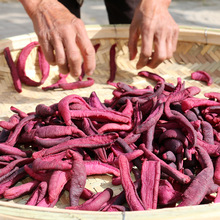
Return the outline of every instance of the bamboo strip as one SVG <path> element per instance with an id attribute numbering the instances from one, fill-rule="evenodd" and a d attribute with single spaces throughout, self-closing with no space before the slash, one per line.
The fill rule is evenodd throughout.
<path id="1" fill-rule="evenodd" d="M 19 94 L 14 90 L 9 69 L 2 53 L 3 49 L 8 46 L 11 48 L 14 61 L 16 61 L 20 50 L 30 42 L 38 39 L 34 33 L 26 35 L 16 36 L 8 39 L 0 40 L 0 120 L 6 119 L 13 114 L 9 109 L 12 105 L 26 112 L 34 111 L 37 104 L 42 103 L 49 105 L 59 101 L 63 97 L 69 94 L 75 93 L 81 96 L 89 96 L 92 91 L 96 91 L 101 100 L 112 98 L 113 87 L 106 84 L 109 74 L 109 48 L 115 43 L 117 43 L 117 60 L 117 69 L 116 82 L 121 81 L 141 88 L 154 84 L 152 81 L 139 77 L 135 68 L 137 58 L 131 62 L 128 58 L 128 50 L 127 46 L 129 29 L 125 24 L 121 26 L 87 26 L 88 34 L 94 45 L 100 43 L 101 45 L 96 55 L 97 67 L 92 77 L 95 79 L 95 85 L 89 88 L 72 91 L 42 91 L 41 87 L 33 87 L 23 86 L 23 91 Z M 220 92 L 220 30 L 195 29 L 188 27 L 181 27 L 177 49 L 172 59 L 163 63 L 157 68 L 153 70 L 147 67 L 143 68 L 142 70 L 152 71 L 161 75 L 168 82 L 176 84 L 177 77 L 181 77 L 185 82 L 187 87 L 191 85 L 201 87 L 202 93 L 214 91 Z M 153 210 L 142 212 L 110 213 L 74 211 L 62 209 L 65 207 L 66 197 L 62 198 L 58 207 L 52 209 L 26 206 L 22 205 L 28 197 L 22 197 L 21 199 L 11 202 L 0 201 L 0 219 L 10 220 L 11 219 L 62 219 L 116 219 L 136 219 L 140 220 L 144 219 L 155 220 L 161 219 L 168 220 L 178 219 L 185 220 L 209 219 L 216 220 L 220 218 L 219 204 L 204 205 L 189 207 L 167 209 Z M 108 178 L 100 176 L 89 178 L 87 182 L 87 187 L 94 191 L 102 191 L 104 186 L 112 187 Z M 191 80 L 190 75 L 195 70 L 201 70 L 208 71 L 213 79 L 214 83 L 209 87 L 204 83 Z M 36 50 L 34 50 L 28 58 L 26 68 L 29 75 L 34 79 L 39 79 L 39 67 L 36 63 Z M 49 85 L 55 82 L 58 77 L 58 67 L 51 67 L 50 75 L 43 86 Z M 114 188 L 114 192 L 120 192 L 120 188 Z M 70 76 L 67 80 L 71 81 L 76 79 Z"/>

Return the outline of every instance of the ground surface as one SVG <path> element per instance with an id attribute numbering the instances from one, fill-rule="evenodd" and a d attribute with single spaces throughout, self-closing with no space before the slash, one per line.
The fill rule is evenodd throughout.
<path id="1" fill-rule="evenodd" d="M 211 28 L 220 28 L 220 0 L 173 0 L 171 4 L 169 9 L 171 14 L 175 20 L 179 25 L 195 26 Z M 25 12 L 21 4 L 16 0 L 0 0 L 0 39 L 23 34 L 29 33 L 34 31 L 31 21 Z M 82 9 L 82 19 L 85 24 L 108 24 L 108 20 L 103 0 L 85 0 Z"/>

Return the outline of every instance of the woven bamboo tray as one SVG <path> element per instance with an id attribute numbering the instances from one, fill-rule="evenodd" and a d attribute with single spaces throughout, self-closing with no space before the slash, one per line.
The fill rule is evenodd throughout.
<path id="1" fill-rule="evenodd" d="M 0 40 L 0 120 L 5 120 L 12 115 L 9 107 L 14 106 L 26 112 L 30 112 L 34 111 L 37 104 L 43 103 L 49 105 L 59 101 L 59 100 L 67 95 L 75 93 L 81 96 L 89 96 L 92 91 L 95 91 L 101 100 L 110 99 L 114 88 L 106 84 L 109 76 L 109 50 L 111 46 L 116 43 L 117 59 L 117 75 L 115 81 L 120 81 L 142 88 L 154 83 L 137 76 L 138 71 L 134 68 L 137 60 L 131 61 L 128 60 L 128 50 L 127 46 L 129 29 L 125 26 L 87 26 L 88 34 L 94 45 L 98 43 L 101 45 L 96 55 L 97 66 L 93 76 L 95 83 L 92 87 L 70 91 L 44 91 L 39 87 L 31 87 L 22 85 L 22 93 L 17 93 L 14 89 L 9 69 L 7 65 L 2 52 L 5 47 L 11 48 L 13 58 L 15 62 L 21 49 L 29 43 L 38 39 L 34 33 Z M 159 74 L 168 82 L 176 84 L 178 76 L 185 81 L 187 86 L 193 85 L 202 88 L 202 93 L 213 91 L 220 92 L 220 30 L 202 29 L 198 29 L 187 27 L 181 27 L 177 49 L 172 59 L 163 63 L 157 68 L 154 71 L 146 67 L 142 69 L 152 71 Z M 157 210 L 134 212 L 126 212 L 122 213 L 118 212 L 105 213 L 101 212 L 77 211 L 66 210 L 63 208 L 68 201 L 68 196 L 64 194 L 55 208 L 48 208 L 32 207 L 23 205 L 28 197 L 23 197 L 11 202 L 0 201 L 0 219 L 8 220 L 9 219 L 97 219 L 133 219 L 135 218 L 139 220 L 144 219 L 154 220 L 159 219 L 179 219 L 183 220 L 187 219 L 210 219 L 214 220 L 220 219 L 220 204 L 215 204 L 176 208 L 169 208 Z M 111 186 L 109 177 L 103 176 L 97 176 L 87 179 L 86 187 L 95 192 L 103 191 L 104 187 L 112 187 L 116 194 L 122 189 Z M 28 58 L 26 66 L 27 72 L 32 79 L 39 80 L 40 74 L 39 68 L 36 56 L 36 50 L 33 50 Z M 204 83 L 191 80 L 191 73 L 197 70 L 202 70 L 206 71 L 212 76 L 214 83 L 209 87 Z M 58 68 L 54 65 L 50 71 L 50 75 L 43 86 L 49 85 L 57 81 L 58 77 Z M 67 80 L 71 81 L 76 80 L 70 76 Z"/>

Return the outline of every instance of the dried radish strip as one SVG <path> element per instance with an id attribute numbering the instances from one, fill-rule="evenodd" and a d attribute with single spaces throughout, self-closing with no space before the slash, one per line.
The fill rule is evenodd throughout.
<path id="1" fill-rule="evenodd" d="M 18 74 L 21 81 L 22 82 L 27 85 L 32 86 L 39 86 L 43 84 L 49 75 L 50 66 L 49 66 L 48 62 L 47 62 L 42 50 L 40 47 L 38 42 L 35 41 L 28 44 L 28 45 L 24 47 L 19 55 L 17 63 Z M 39 63 L 40 69 L 42 73 L 42 77 L 40 81 L 38 82 L 37 82 L 33 80 L 28 77 L 25 69 L 26 61 L 28 57 L 32 50 L 33 49 L 38 46 L 38 53 Z"/>

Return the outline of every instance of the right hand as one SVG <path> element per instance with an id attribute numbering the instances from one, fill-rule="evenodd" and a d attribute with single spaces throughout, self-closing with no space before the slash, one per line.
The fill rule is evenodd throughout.
<path id="1" fill-rule="evenodd" d="M 92 74 L 95 68 L 95 53 L 93 45 L 89 39 L 83 22 L 75 16 L 64 6 L 56 0 L 37 0 L 38 4 L 34 4 L 29 7 L 25 7 L 24 1 L 20 0 L 32 20 L 34 27 L 36 33 L 40 44 L 47 60 L 51 65 L 55 65 L 55 64 L 59 66 L 59 71 L 63 73 L 70 73 L 75 76 L 79 76 L 81 73 L 81 69 L 82 59 L 83 57 L 85 73 L 88 75 Z"/>

